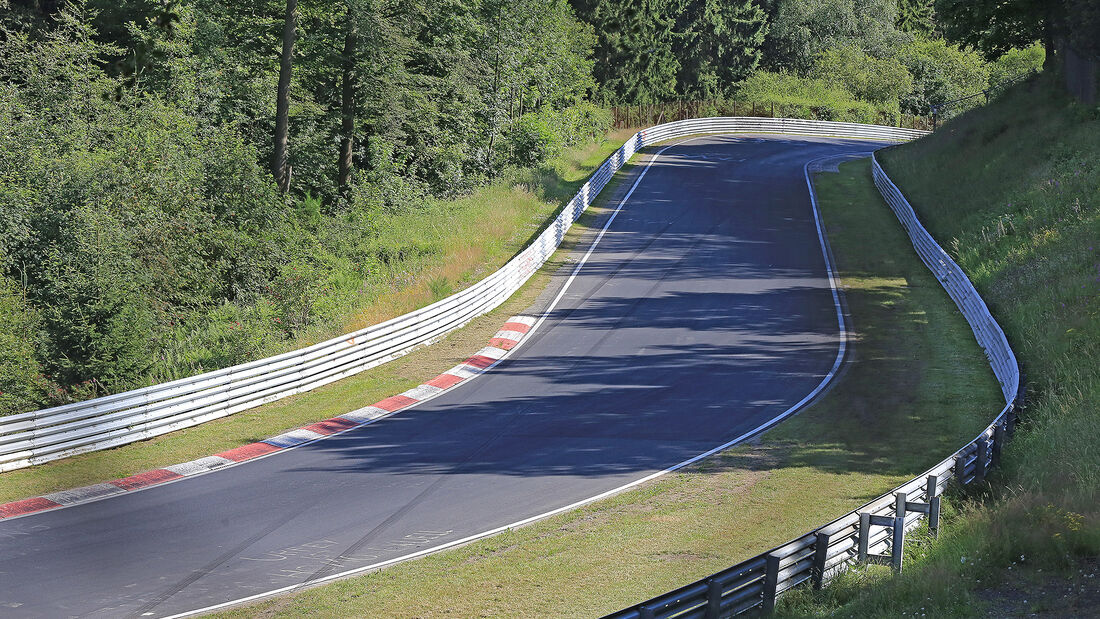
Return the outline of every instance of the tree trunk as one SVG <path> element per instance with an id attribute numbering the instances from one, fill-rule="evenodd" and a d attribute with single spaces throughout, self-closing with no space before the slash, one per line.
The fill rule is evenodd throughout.
<path id="1" fill-rule="evenodd" d="M 282 39 L 282 49 L 277 97 L 277 108 L 274 147 L 272 162 L 272 172 L 279 190 L 285 194 L 290 187 L 291 171 L 288 162 L 289 95 L 289 89 L 291 81 L 294 47 L 296 35 L 297 9 L 297 0 L 288 0 Z"/>
<path id="2" fill-rule="evenodd" d="M 342 59 L 343 63 L 341 106 L 341 139 L 338 166 L 338 187 L 341 194 L 347 197 L 353 168 L 353 161 L 356 106 L 356 55 L 358 40 L 358 26 L 352 10 L 349 8 Z"/>

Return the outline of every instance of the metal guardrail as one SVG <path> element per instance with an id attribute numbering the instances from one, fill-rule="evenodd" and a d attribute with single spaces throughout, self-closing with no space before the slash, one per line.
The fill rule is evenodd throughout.
<path id="1" fill-rule="evenodd" d="M 392 360 L 435 340 L 498 306 L 522 285 L 558 247 L 569 228 L 616 173 L 641 147 L 672 138 L 705 133 L 753 132 L 837 136 L 899 141 L 916 138 L 925 132 L 882 126 L 788 119 L 726 117 L 678 121 L 655 126 L 635 134 L 598 169 L 534 241 L 500 269 L 469 288 L 414 312 L 299 350 L 174 381 L 81 402 L 0 418 L 0 473 L 86 452 L 111 448 L 202 423 L 322 386 Z"/>
<path id="2" fill-rule="evenodd" d="M 1021 395 L 1019 366 L 1002 330 L 963 271 L 937 243 L 918 220 L 914 210 L 872 154 L 872 172 L 877 187 L 906 230 L 915 249 L 966 317 L 1000 384 L 1007 405 L 973 441 L 916 478 L 840 518 L 783 545 L 703 579 L 611 615 L 607 619 L 693 619 L 726 617 L 756 609 L 771 612 L 779 595 L 807 581 L 819 588 L 850 565 L 862 562 L 890 564 L 899 572 L 903 564 L 904 536 L 927 516 L 931 531 L 938 531 L 940 495 L 952 479 L 963 485 L 982 479 L 999 459 L 1002 447 L 1015 426 L 1015 411 Z"/>

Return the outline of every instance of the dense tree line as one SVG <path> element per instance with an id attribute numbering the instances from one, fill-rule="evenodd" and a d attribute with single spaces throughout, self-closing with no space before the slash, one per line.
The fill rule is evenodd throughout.
<path id="1" fill-rule="evenodd" d="M 985 89 L 991 75 L 1002 77 L 1008 70 L 994 62 L 1010 49 L 1015 54 L 1010 64 L 1017 69 L 1036 58 L 1035 50 L 1021 55 L 1019 51 L 1043 39 L 1040 28 L 1014 29 L 1015 35 L 993 47 L 980 45 L 981 33 L 991 28 L 968 23 L 953 27 L 955 13 L 988 4 L 986 11 L 1004 11 L 1005 6 L 1044 4 L 1029 0 L 1008 2 L 940 0 L 940 15 L 933 0 L 758 0 L 722 2 L 715 0 L 572 0 L 579 16 L 593 24 L 597 39 L 594 69 L 600 98 L 609 103 L 644 104 L 673 100 L 752 98 L 767 103 L 812 105 L 806 97 L 821 92 L 824 108 L 843 110 L 851 120 L 885 121 L 899 113 L 929 115 L 932 106 Z M 822 109 L 825 118 L 838 113 Z"/>
<path id="2" fill-rule="evenodd" d="M 369 243 L 378 214 L 417 208 L 427 200 L 465 193 L 511 166 L 538 164 L 558 146 L 604 133 L 609 117 L 585 101 L 591 88 L 592 28 L 576 19 L 565 0 L 346 0 L 333 3 L 311 0 L 0 0 L 0 284 L 0 413 L 111 391 L 246 360 L 316 320 L 326 287 L 351 291 L 388 255 Z M 213 322 L 231 326 L 248 321 L 264 321 L 267 330 L 205 329 Z"/>
<path id="3" fill-rule="evenodd" d="M 925 0 L 156 0 L 0 0 L 0 415 L 243 362 L 270 351 L 350 303 L 381 266 L 423 249 L 380 247 L 372 241 L 380 218 L 463 194 L 512 170 L 539 166 L 562 147 L 602 134 L 609 124 L 608 105 L 731 98 L 778 103 L 783 113 L 874 122 L 890 121 L 902 112 L 925 114 L 937 103 L 981 90 L 991 81 L 1041 64 L 1042 47 L 1028 45 L 1059 33 L 1086 47 L 1091 40 L 1066 25 L 1096 18 L 1084 0 L 1067 0 L 1033 24 L 1045 2 Z"/>

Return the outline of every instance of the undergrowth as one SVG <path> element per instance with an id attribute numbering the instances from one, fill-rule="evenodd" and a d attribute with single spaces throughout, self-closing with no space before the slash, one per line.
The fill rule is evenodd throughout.
<path id="1" fill-rule="evenodd" d="M 1028 401 L 1019 430 L 1005 450 L 1003 468 L 974 494 L 960 499 L 958 513 L 947 520 L 943 539 L 915 553 L 903 576 L 895 577 L 875 567 L 844 576 L 823 593 L 790 595 L 784 613 L 796 616 L 987 616 L 1044 609 L 1055 614 L 1075 614 L 1092 603 L 1077 601 L 1093 589 L 1061 586 L 1084 577 L 1100 552 L 1100 451 L 1096 430 L 1100 421 L 1100 214 L 1100 109 L 1084 107 L 1065 97 L 1052 78 L 1040 76 L 1012 89 L 991 104 L 957 118 L 930 137 L 880 153 L 884 167 L 913 204 L 923 222 L 967 272 L 1005 330 L 1025 372 Z M 1038 587 L 1043 603 L 1025 599 L 1011 607 L 1023 571 L 1029 582 L 1051 581 L 1051 587 Z"/>

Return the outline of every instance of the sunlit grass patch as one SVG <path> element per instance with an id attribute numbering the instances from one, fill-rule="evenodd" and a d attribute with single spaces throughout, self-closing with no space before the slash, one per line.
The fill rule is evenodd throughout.
<path id="1" fill-rule="evenodd" d="M 854 333 L 853 352 L 848 367 L 833 389 L 811 408 L 767 434 L 756 444 L 739 446 L 625 493 L 513 531 L 367 575 L 221 614 L 227 617 L 314 615 L 328 617 L 600 616 L 698 579 L 802 534 L 850 510 L 920 472 L 968 440 L 998 409 L 999 389 L 965 321 L 911 249 L 898 223 L 871 185 L 867 161 L 841 166 L 841 173 L 818 176 L 819 195 L 849 306 Z"/>

